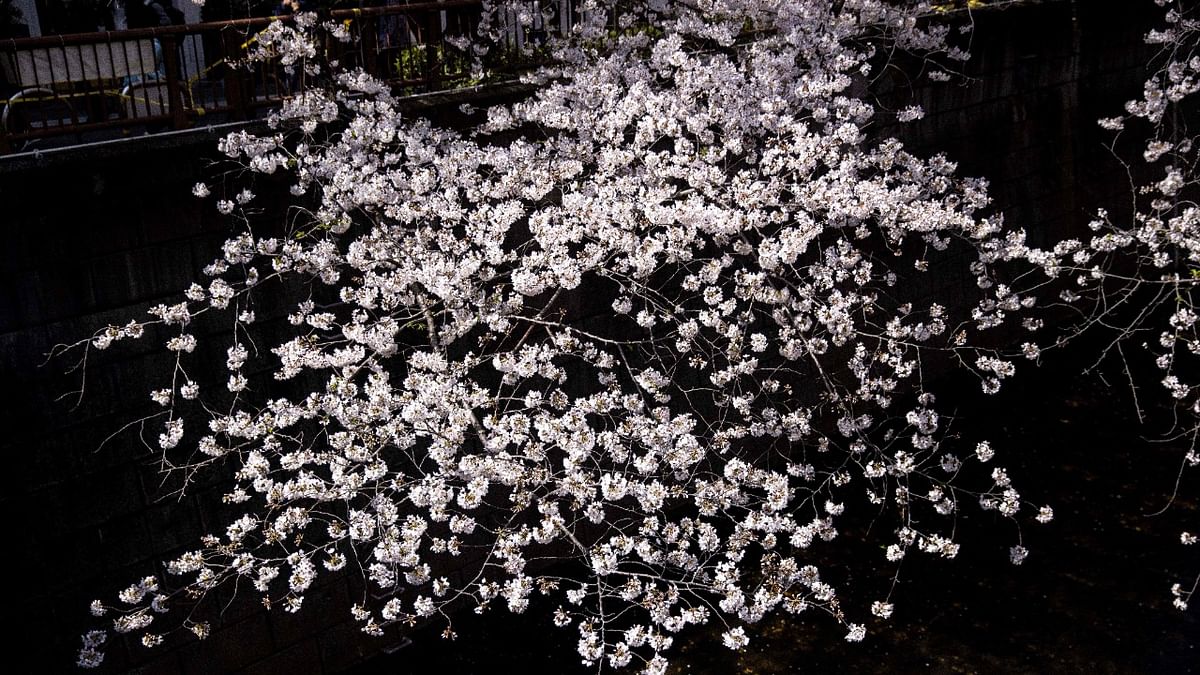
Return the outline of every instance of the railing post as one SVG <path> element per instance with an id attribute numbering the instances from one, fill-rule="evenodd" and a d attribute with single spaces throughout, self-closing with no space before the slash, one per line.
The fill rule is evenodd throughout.
<path id="1" fill-rule="evenodd" d="M 435 91 L 439 89 L 441 63 L 438 57 L 438 49 L 441 45 L 442 41 L 441 10 L 427 10 L 426 33 L 426 71 L 425 75 L 427 91 Z"/>
<path id="2" fill-rule="evenodd" d="M 362 58 L 362 63 L 360 64 L 367 73 L 373 76 L 378 76 L 381 71 L 379 60 L 380 56 L 378 36 L 380 25 L 380 16 L 364 16 L 359 18 L 359 41 Z"/>
<path id="3" fill-rule="evenodd" d="M 245 92 L 243 88 L 244 79 L 237 65 L 238 57 L 241 53 L 242 37 L 237 30 L 231 30 L 227 28 L 221 31 L 222 56 L 226 66 L 224 76 L 225 97 L 231 111 L 237 120 L 248 120 L 248 111 Z"/>
<path id="4" fill-rule="evenodd" d="M 7 114 L 12 113 L 8 109 L 9 103 L 5 102 L 4 106 L 0 106 L 0 154 L 6 154 L 12 151 L 11 143 L 8 136 L 7 124 L 2 122 L 7 119 Z M 7 50 L 0 52 L 0 58 L 7 59 L 11 59 L 13 68 L 16 71 L 16 44 L 15 39 L 10 39 L 11 51 Z"/>
<path id="5" fill-rule="evenodd" d="M 174 34 L 168 34 L 161 37 L 167 81 L 167 90 L 173 128 L 177 130 L 185 128 L 187 124 L 187 119 L 180 80 L 181 74 L 178 36 Z"/>

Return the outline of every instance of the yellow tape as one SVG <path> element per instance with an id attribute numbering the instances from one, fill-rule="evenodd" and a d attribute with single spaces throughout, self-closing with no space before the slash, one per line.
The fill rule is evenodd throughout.
<path id="1" fill-rule="evenodd" d="M 82 97 L 100 95 L 113 98 L 138 101 L 145 103 L 154 103 L 159 105 L 166 104 L 163 102 L 154 102 L 147 98 L 143 98 L 114 91 L 110 91 L 102 94 L 89 93 L 65 94 L 59 94 L 34 97 L 10 99 L 7 103 L 13 105 L 31 103 L 40 103 L 57 99 L 77 98 Z"/>

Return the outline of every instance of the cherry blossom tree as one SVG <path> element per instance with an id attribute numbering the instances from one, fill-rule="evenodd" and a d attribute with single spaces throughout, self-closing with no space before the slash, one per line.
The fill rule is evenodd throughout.
<path id="1" fill-rule="evenodd" d="M 198 184 L 193 193 L 243 227 L 180 302 L 155 308 L 151 319 L 106 328 L 79 349 L 86 353 L 126 339 L 161 339 L 176 358 L 153 395 L 163 461 L 183 478 L 224 467 L 232 477 L 225 499 L 239 514 L 165 568 L 91 608 L 105 627 L 86 634 L 79 664 L 100 665 L 108 631 L 133 634 L 152 648 L 171 630 L 211 631 L 199 608 L 213 588 L 231 586 L 294 613 L 320 574 L 361 573 L 367 590 L 349 612 L 373 636 L 418 621 L 451 621 L 458 608 L 526 610 L 535 594 L 548 597 L 556 625 L 576 632 L 583 663 L 664 673 L 674 635 L 690 625 L 715 624 L 732 650 L 748 644 L 747 628 L 772 612 L 818 612 L 843 625 L 847 641 L 863 640 L 869 617 L 890 618 L 893 598 L 833 584 L 815 560 L 838 556 L 846 512 L 873 513 L 879 577 L 894 580 L 907 557 L 955 557 L 957 512 L 982 508 L 1012 520 L 1051 521 L 1052 509 L 1028 503 L 1015 489 L 988 439 L 949 434 L 926 375 L 950 367 L 967 369 L 990 394 L 1016 371 L 1007 346 L 1025 341 L 1020 357 L 1037 358 L 1037 299 L 1007 277 L 1010 264 L 1031 259 L 1058 274 L 1064 255 L 1099 244 L 1038 253 L 991 212 L 984 180 L 961 177 L 944 156 L 919 157 L 877 129 L 921 118 L 919 107 L 881 107 L 871 93 L 884 70 L 903 60 L 918 75 L 944 81 L 966 54 L 952 43 L 958 33 L 927 4 L 885 0 L 583 2 L 569 31 L 537 46 L 549 60 L 527 79 L 540 85 L 528 100 L 465 112 L 476 124 L 462 131 L 403 116 L 385 83 L 320 61 L 319 41 L 350 36 L 310 14 L 260 35 L 256 49 L 317 81 L 271 116 L 268 134 L 232 133 L 219 148 L 246 169 L 243 184 Z M 551 5 L 487 5 L 474 51 L 485 65 L 488 49 Z M 932 298 L 922 278 L 965 256 L 978 297 Z M 201 356 L 195 320 L 216 313 L 232 326 L 219 379 Z M 279 232 L 263 232 L 259 194 L 284 181 L 294 201 Z M 1177 200 L 1155 210 L 1161 238 L 1194 209 Z M 290 302 L 285 332 L 255 319 Z M 1008 557 L 1018 565 L 1027 554 L 1017 529 Z M 1193 277 L 1179 273 L 1168 287 L 1190 292 Z M 1194 331 L 1191 313 L 1172 323 Z"/>
<path id="2" fill-rule="evenodd" d="M 1106 353 L 1123 361 L 1135 399 L 1142 384 L 1134 372 L 1158 371 L 1156 386 L 1175 407 L 1165 439 L 1186 446 L 1170 502 L 1179 497 L 1186 475 L 1200 464 L 1200 378 L 1200 315 L 1196 314 L 1200 290 L 1200 208 L 1197 204 L 1197 137 L 1188 124 L 1196 119 L 1200 74 L 1200 27 L 1194 3 L 1178 0 L 1154 0 L 1165 10 L 1161 27 L 1147 33 L 1146 43 L 1162 46 L 1149 71 L 1142 96 L 1126 104 L 1124 114 L 1099 120 L 1100 126 L 1115 133 L 1111 148 L 1128 170 L 1131 188 L 1128 203 L 1114 203 L 1098 209 L 1089 226 L 1095 235 L 1090 238 L 1059 241 L 1052 250 L 1030 250 L 1026 258 L 1043 268 L 1048 279 L 1065 280 L 1070 286 L 1058 292 L 1061 299 L 1077 309 L 1082 320 L 1070 326 L 1063 340 L 1103 331 L 1107 340 Z M 1183 611 L 1200 584 L 1200 573 L 1186 582 L 1172 583 L 1173 606 Z M 1187 547 L 1198 542 L 1196 533 L 1178 532 L 1179 542 Z"/>

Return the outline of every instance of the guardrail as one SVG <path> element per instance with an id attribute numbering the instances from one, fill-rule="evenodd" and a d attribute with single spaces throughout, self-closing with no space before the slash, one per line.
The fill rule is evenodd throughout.
<path id="1" fill-rule="evenodd" d="M 0 40 L 0 62 L 4 99 L 0 120 L 0 154 L 21 150 L 42 139 L 83 142 L 122 135 L 188 128 L 202 119 L 225 121 L 251 119 L 305 87 L 304 74 L 263 62 L 239 67 L 258 34 L 276 18 L 267 17 L 177 26 Z M 463 39 L 473 36 L 480 18 L 481 0 L 449 0 L 337 11 L 323 17 L 345 25 L 353 37 L 347 44 L 330 39 L 323 45 L 327 57 L 338 59 L 343 66 L 360 66 L 406 93 L 442 90 L 470 84 L 470 55 L 462 49 Z M 573 8 L 564 0 L 552 18 L 540 18 L 536 29 L 512 29 L 507 36 L 507 52 L 489 56 L 511 70 L 530 65 L 520 57 L 524 47 L 537 38 L 536 32 L 567 30 Z"/>

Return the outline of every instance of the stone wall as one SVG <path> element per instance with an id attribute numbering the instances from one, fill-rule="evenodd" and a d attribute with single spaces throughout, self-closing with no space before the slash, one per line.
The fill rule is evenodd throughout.
<path id="1" fill-rule="evenodd" d="M 81 398 L 69 394 L 79 386 L 81 373 L 63 374 L 67 361 L 41 362 L 55 344 L 78 341 L 103 325 L 143 315 L 147 306 L 175 299 L 217 252 L 228 231 L 224 220 L 189 196 L 190 185 L 211 175 L 220 128 L 0 159 L 0 199 L 7 242 L 0 254 L 0 429 L 0 451 L 7 459 L 0 508 L 10 519 L 9 566 L 14 593 L 5 604 L 19 628 L 8 634 L 9 654 L 22 653 L 34 673 L 69 670 L 92 597 L 110 597 L 132 579 L 158 572 L 157 562 L 192 547 L 199 533 L 221 527 L 219 489 L 206 477 L 180 500 L 160 484 L 155 453 L 138 443 L 136 428 L 97 448 L 105 438 L 152 407 L 145 395 L 166 361 L 146 345 L 126 345 L 92 360 Z M 1095 118 L 1112 115 L 1141 89 L 1146 51 L 1139 38 L 1156 11 L 1151 2 L 1100 3 L 1081 0 L 1037 3 L 975 14 L 975 52 L 965 84 L 917 88 L 915 95 L 931 114 L 903 132 L 910 146 L 925 152 L 942 151 L 959 162 L 963 174 L 992 177 L 996 208 L 1040 242 L 1080 231 L 1094 205 L 1121 200 L 1125 172 L 1104 147 Z M 149 652 L 138 646 L 110 650 L 108 672 L 218 673 L 238 671 L 260 673 L 339 671 L 362 662 L 390 644 L 364 640 L 347 620 L 350 591 L 345 580 L 333 579 L 310 595 L 300 615 L 268 612 L 244 602 L 232 604 L 211 640 Z M 935 292 L 954 292 L 952 285 L 970 283 L 963 275 L 939 275 Z M 432 116 L 449 109 L 436 101 L 423 103 Z"/>

